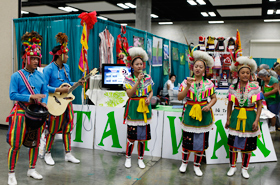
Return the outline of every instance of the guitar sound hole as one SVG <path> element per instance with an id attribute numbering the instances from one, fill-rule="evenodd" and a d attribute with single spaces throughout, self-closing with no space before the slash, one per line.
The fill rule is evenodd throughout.
<path id="1" fill-rule="evenodd" d="M 61 103 L 57 98 L 56 96 L 53 96 L 56 102 L 60 105 L 61 105 Z"/>
<path id="2" fill-rule="evenodd" d="M 62 99 L 69 100 L 73 100 L 73 98 L 71 97 L 65 97 Z"/>

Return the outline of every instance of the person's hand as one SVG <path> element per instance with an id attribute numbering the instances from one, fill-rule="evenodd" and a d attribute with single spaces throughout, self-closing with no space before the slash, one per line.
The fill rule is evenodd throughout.
<path id="1" fill-rule="evenodd" d="M 42 106 L 46 108 L 47 108 L 47 107 L 46 103 L 41 103 Z"/>
<path id="2" fill-rule="evenodd" d="M 150 98 L 146 98 L 145 101 L 146 105 L 149 105 L 150 103 Z"/>
<path id="3" fill-rule="evenodd" d="M 228 119 L 225 125 L 225 128 L 228 129 L 230 124 L 230 121 Z"/>
<path id="4" fill-rule="evenodd" d="M 258 129 L 258 122 L 256 121 L 255 120 L 252 126 L 253 131 L 259 130 Z"/>
<path id="5" fill-rule="evenodd" d="M 190 87 L 191 85 L 195 80 L 195 78 L 189 77 L 187 77 L 187 86 Z"/>
<path id="6" fill-rule="evenodd" d="M 35 95 L 30 95 L 30 99 L 34 100 L 41 101 L 41 99 L 46 97 L 46 95 L 44 94 L 33 94 Z"/>
<path id="7" fill-rule="evenodd" d="M 208 106 L 204 106 L 201 110 L 202 111 L 208 112 L 210 109 L 211 108 L 207 105 Z"/>
<path id="8" fill-rule="evenodd" d="M 84 85 L 84 84 L 86 81 L 85 82 L 84 78 L 81 79 L 77 82 L 82 85 Z"/>
<path id="9" fill-rule="evenodd" d="M 262 94 L 266 97 L 268 96 L 267 93 Z"/>
<path id="10" fill-rule="evenodd" d="M 56 92 L 64 93 L 68 93 L 69 89 L 69 86 L 63 86 L 65 87 L 58 88 L 57 87 Z"/>
<path id="11" fill-rule="evenodd" d="M 144 78 L 144 73 L 139 73 L 138 78 L 137 78 L 140 83 L 140 80 Z"/>

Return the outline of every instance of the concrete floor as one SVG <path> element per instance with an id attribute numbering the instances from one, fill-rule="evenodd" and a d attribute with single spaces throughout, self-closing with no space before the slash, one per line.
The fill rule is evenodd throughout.
<path id="1" fill-rule="evenodd" d="M 28 167 L 28 149 L 23 146 L 20 151 L 19 159 L 16 168 L 16 176 L 19 185 L 33 185 L 37 184 L 52 185 L 86 185 L 90 184 L 101 185 L 128 185 L 133 184 L 137 185 L 156 184 L 160 185 L 169 184 L 171 185 L 176 184 L 189 185 L 193 184 L 198 185 L 202 184 L 213 185 L 225 184 L 234 185 L 275 185 L 280 185 L 280 166 L 278 162 L 262 163 L 257 163 L 251 164 L 249 169 L 250 179 L 247 180 L 241 177 L 241 164 L 237 163 L 238 171 L 233 177 L 227 177 L 226 174 L 229 167 L 229 164 L 211 165 L 202 164 L 201 169 L 204 173 L 203 177 L 198 177 L 194 175 L 192 162 L 190 162 L 186 173 L 183 174 L 177 171 L 182 161 L 157 158 L 146 156 L 144 160 L 146 167 L 145 169 L 139 169 L 137 165 L 137 155 L 132 155 L 132 168 L 128 169 L 124 167 L 125 158 L 124 154 L 108 152 L 107 151 L 83 149 L 79 148 L 72 148 L 72 152 L 74 156 L 81 160 L 81 164 L 73 164 L 64 161 L 64 152 L 62 140 L 56 140 L 52 151 L 52 155 L 56 163 L 55 166 L 49 166 L 45 164 L 44 160 L 39 158 L 37 162 L 36 169 L 39 173 L 43 175 L 43 180 L 34 180 L 26 175 Z M 0 140 L 2 141 L 0 149 L 0 185 L 7 184 L 8 175 L 7 166 L 7 154 L 9 146 L 6 142 L 6 134 L 8 127 L 4 126 L 0 126 Z M 280 160 L 280 131 L 272 135 L 277 156 Z"/>

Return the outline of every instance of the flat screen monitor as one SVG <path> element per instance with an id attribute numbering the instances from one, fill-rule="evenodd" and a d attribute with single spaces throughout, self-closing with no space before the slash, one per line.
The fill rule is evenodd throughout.
<path id="1" fill-rule="evenodd" d="M 131 71 L 131 68 L 127 68 L 125 64 L 102 64 L 102 86 L 103 88 L 107 88 L 113 90 L 122 90 L 123 88 L 123 81 L 125 76 L 130 75 Z"/>

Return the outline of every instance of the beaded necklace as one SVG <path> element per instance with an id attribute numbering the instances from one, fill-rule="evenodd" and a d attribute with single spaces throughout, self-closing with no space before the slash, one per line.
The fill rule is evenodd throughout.
<path id="1" fill-rule="evenodd" d="M 200 101 L 201 103 L 202 98 L 202 94 L 205 90 L 205 86 L 204 79 L 202 79 L 202 89 L 200 93 L 198 94 L 197 90 L 196 83 L 194 83 L 194 93 L 199 103 Z"/>
<path id="2" fill-rule="evenodd" d="M 137 90 L 139 93 L 138 92 L 138 97 L 141 97 L 142 96 L 142 92 L 144 88 L 144 82 L 143 78 L 142 78 L 137 88 Z M 133 75 L 135 83 L 136 83 L 138 79 L 134 76 L 136 75 Z"/>
<path id="3" fill-rule="evenodd" d="M 239 107 L 243 107 L 245 104 L 248 98 L 248 95 L 250 90 L 249 86 L 249 82 L 248 82 L 245 87 L 245 90 L 244 91 L 242 90 L 241 89 L 240 83 L 238 83 L 237 93 L 237 97 L 236 97 L 239 103 Z"/>

